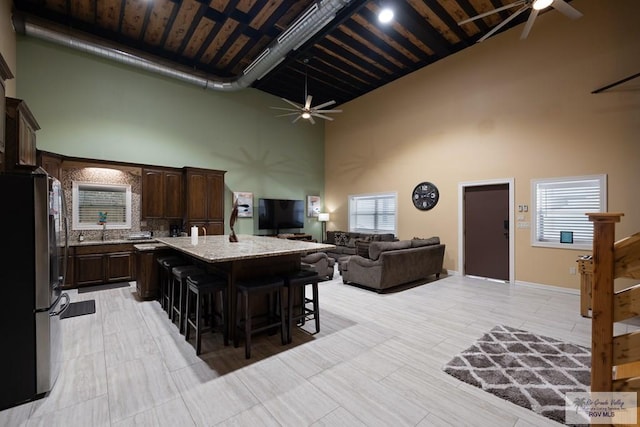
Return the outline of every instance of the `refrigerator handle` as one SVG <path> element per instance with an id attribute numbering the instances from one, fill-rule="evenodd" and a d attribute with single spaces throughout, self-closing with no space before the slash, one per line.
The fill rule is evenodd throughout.
<path id="1" fill-rule="evenodd" d="M 59 282 L 60 286 L 64 286 L 67 270 L 68 257 L 69 241 L 69 222 L 67 212 L 66 199 L 63 191 L 60 195 L 62 203 L 62 210 L 64 221 L 64 236 L 65 240 L 62 271 L 59 278 Z"/>
<path id="2" fill-rule="evenodd" d="M 68 294 L 64 292 L 61 296 L 61 299 L 64 298 L 65 302 L 58 311 L 52 312 L 50 314 L 51 317 L 60 315 L 69 307 L 70 303 L 70 298 Z"/>

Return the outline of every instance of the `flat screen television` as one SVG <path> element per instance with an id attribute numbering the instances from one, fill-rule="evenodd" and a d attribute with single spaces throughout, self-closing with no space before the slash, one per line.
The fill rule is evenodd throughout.
<path id="1" fill-rule="evenodd" d="M 264 230 L 275 230 L 278 234 L 280 230 L 289 229 L 298 229 L 304 227 L 304 200 L 272 199 L 260 198 L 258 207 L 259 219 L 259 229 Z"/>

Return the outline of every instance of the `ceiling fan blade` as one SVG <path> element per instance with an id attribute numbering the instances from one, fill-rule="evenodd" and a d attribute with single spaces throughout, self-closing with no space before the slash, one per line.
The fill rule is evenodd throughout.
<path id="1" fill-rule="evenodd" d="M 514 19 L 520 14 L 529 8 L 530 6 L 529 4 L 525 4 L 522 8 L 515 12 L 495 27 L 477 41 L 479 43 L 483 41 L 495 33 L 499 30 L 504 26 Z"/>
<path id="2" fill-rule="evenodd" d="M 534 9 L 533 8 L 528 19 L 526 23 L 520 38 L 522 40 L 526 39 L 539 12 L 538 10 Z"/>
<path id="3" fill-rule="evenodd" d="M 316 117 L 317 117 L 332 121 L 335 119 L 332 117 L 317 113 L 311 113 L 311 116 Z"/>
<path id="4" fill-rule="evenodd" d="M 309 116 L 308 120 L 313 124 L 315 124 L 315 121 L 314 121 L 312 116 Z"/>
<path id="5" fill-rule="evenodd" d="M 331 101 L 326 102 L 317 106 L 312 109 L 317 110 L 318 110 L 331 105 L 335 104 L 336 102 L 335 100 L 331 100 Z"/>
<path id="6" fill-rule="evenodd" d="M 290 101 L 289 100 L 285 98 L 280 98 L 284 101 L 297 108 L 298 109 L 302 109 L 303 107 L 303 106 L 294 102 Z"/>
<path id="7" fill-rule="evenodd" d="M 274 117 L 282 117 L 296 115 L 300 114 L 297 112 L 292 112 L 294 113 L 289 113 L 277 115 Z"/>
<path id="8" fill-rule="evenodd" d="M 583 14 L 573 7 L 571 6 L 563 0 L 554 0 L 551 5 L 554 8 L 569 18 L 574 20 L 579 18 L 583 16 Z"/>
<path id="9" fill-rule="evenodd" d="M 339 109 L 329 110 L 320 110 L 312 109 L 312 113 L 340 113 L 344 110 Z"/>
<path id="10" fill-rule="evenodd" d="M 312 100 L 312 96 L 310 95 L 308 95 L 306 99 L 306 102 L 304 106 L 304 109 L 309 110 L 311 105 Z"/>
<path id="11" fill-rule="evenodd" d="M 276 107 L 272 106 L 268 108 L 279 110 L 290 111 L 299 111 L 299 109 L 286 108 L 280 107 Z"/>
<path id="12" fill-rule="evenodd" d="M 302 116 L 301 115 L 297 115 L 297 116 L 293 121 L 292 119 L 292 123 L 294 123 L 299 120 Z"/>
<path id="13" fill-rule="evenodd" d="M 475 16 L 462 21 L 458 22 L 458 25 L 462 25 L 485 17 L 502 11 L 508 9 L 518 6 L 526 2 L 523 0 L 519 0 L 503 7 L 497 8 L 492 10 Z"/>

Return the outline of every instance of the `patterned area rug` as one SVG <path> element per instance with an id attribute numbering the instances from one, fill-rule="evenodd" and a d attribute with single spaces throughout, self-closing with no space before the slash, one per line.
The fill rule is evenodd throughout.
<path id="1" fill-rule="evenodd" d="M 591 356 L 589 348 L 569 343 L 506 326 L 496 326 L 482 337 L 472 346 L 455 357 L 445 365 L 444 371 L 458 379 L 558 422 L 565 423 L 565 392 L 589 392 Z"/>

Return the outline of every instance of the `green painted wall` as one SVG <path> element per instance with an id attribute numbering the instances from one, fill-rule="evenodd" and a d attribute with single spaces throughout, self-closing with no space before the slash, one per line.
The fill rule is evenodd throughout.
<path id="1" fill-rule="evenodd" d="M 276 118 L 277 111 L 268 106 L 287 106 L 282 100 L 254 89 L 247 89 L 236 92 L 219 92 L 201 88 L 25 36 L 19 36 L 17 42 L 17 68 L 20 76 L 17 87 L 17 96 L 26 101 L 42 128 L 37 134 L 37 145 L 39 149 L 71 156 L 176 167 L 189 166 L 226 170 L 227 199 L 226 210 L 230 210 L 232 190 L 254 192 L 254 204 L 261 197 L 305 199 L 307 195 L 323 195 L 324 181 L 324 124 L 292 123 L 285 118 Z M 257 217 L 253 219 L 240 219 L 235 232 L 250 234 L 257 232 Z M 316 220 L 308 219 L 304 230 L 320 238 L 320 227 Z"/>

